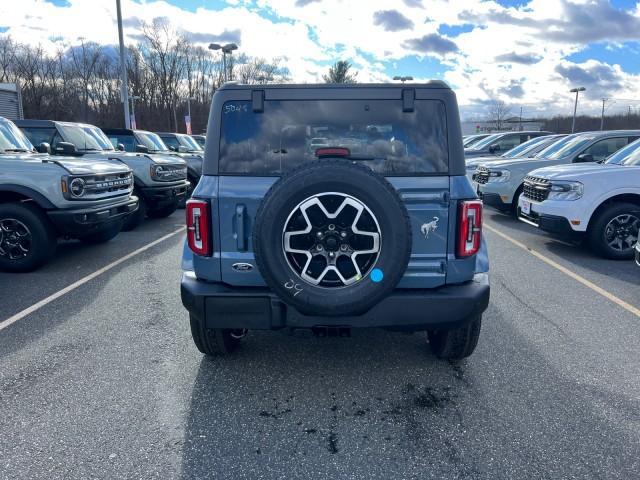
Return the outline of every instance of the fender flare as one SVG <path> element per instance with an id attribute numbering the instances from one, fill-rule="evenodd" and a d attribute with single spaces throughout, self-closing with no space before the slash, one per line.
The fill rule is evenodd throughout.
<path id="1" fill-rule="evenodd" d="M 0 193 L 4 192 L 8 192 L 20 194 L 28 197 L 32 199 L 37 205 L 46 210 L 56 209 L 57 207 L 49 200 L 42 194 L 31 188 L 22 185 L 16 184 L 2 184 L 0 187 Z"/>

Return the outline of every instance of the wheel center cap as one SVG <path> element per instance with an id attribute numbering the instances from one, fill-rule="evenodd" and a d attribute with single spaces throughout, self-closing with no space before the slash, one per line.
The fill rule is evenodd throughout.
<path id="1" fill-rule="evenodd" d="M 325 237 L 324 242 L 325 248 L 329 251 L 336 251 L 339 247 L 340 242 L 339 241 L 338 237 L 335 235 L 329 235 Z"/>

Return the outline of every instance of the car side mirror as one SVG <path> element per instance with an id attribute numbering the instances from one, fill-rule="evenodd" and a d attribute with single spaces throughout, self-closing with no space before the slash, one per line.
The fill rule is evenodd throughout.
<path id="1" fill-rule="evenodd" d="M 123 151 L 123 152 L 125 151 L 125 147 L 123 143 L 118 143 L 116 149 L 119 151 Z"/>
<path id="2" fill-rule="evenodd" d="M 574 159 L 573 163 L 578 163 L 595 162 L 594 158 L 592 154 L 580 154 Z"/>
<path id="3" fill-rule="evenodd" d="M 149 148 L 143 145 L 139 144 L 137 145 L 136 146 L 136 152 L 141 153 L 145 153 L 145 154 L 149 152 Z"/>
<path id="4" fill-rule="evenodd" d="M 46 142 L 41 142 L 36 148 L 36 149 L 39 153 L 50 154 L 51 154 L 51 148 L 50 144 Z"/>
<path id="5" fill-rule="evenodd" d="M 76 147 L 73 143 L 67 142 L 59 142 L 56 147 L 56 153 L 59 153 L 67 155 L 73 155 L 77 153 L 77 151 Z"/>
<path id="6" fill-rule="evenodd" d="M 174 146 L 170 146 L 168 147 L 170 151 L 177 152 L 178 152 L 178 148 Z"/>
<path id="7" fill-rule="evenodd" d="M 498 144 L 492 144 L 489 148 L 489 152 L 492 153 L 496 153 L 494 152 L 500 151 L 500 145 Z"/>
<path id="8" fill-rule="evenodd" d="M 181 153 L 187 153 L 189 152 L 189 148 L 183 146 L 179 146 L 177 151 Z"/>

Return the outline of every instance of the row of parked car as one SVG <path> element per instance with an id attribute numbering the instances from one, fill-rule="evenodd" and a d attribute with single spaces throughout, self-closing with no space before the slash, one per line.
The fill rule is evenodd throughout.
<path id="1" fill-rule="evenodd" d="M 32 271 L 45 263 L 55 251 L 58 238 L 75 238 L 87 243 L 103 243 L 113 238 L 122 230 L 133 230 L 146 218 L 164 218 L 183 205 L 202 173 L 204 138 L 172 133 L 155 133 L 138 130 L 102 130 L 93 125 L 45 120 L 20 120 L 15 123 L 0 117 L 0 245 L 0 270 L 17 272 Z"/>
<path id="2" fill-rule="evenodd" d="M 516 217 L 523 222 L 559 238 L 579 243 L 585 242 L 600 256 L 613 259 L 628 259 L 634 257 L 640 266 L 640 246 L 638 242 L 640 226 L 640 130 L 618 130 L 576 133 L 569 135 L 555 135 L 549 132 L 505 132 L 482 137 L 472 136 L 464 138 L 467 174 L 485 204 Z"/>

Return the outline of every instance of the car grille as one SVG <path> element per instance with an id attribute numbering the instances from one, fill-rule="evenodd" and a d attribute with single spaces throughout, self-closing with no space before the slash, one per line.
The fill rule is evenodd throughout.
<path id="1" fill-rule="evenodd" d="M 186 165 L 162 165 L 164 171 L 160 178 L 156 178 L 156 180 L 161 181 L 172 181 L 183 180 L 187 178 L 187 169 Z"/>
<path id="2" fill-rule="evenodd" d="M 551 184 L 549 180 L 543 178 L 531 176 L 525 176 L 523 193 L 524 197 L 537 202 L 541 202 L 547 199 L 550 190 Z"/>
<path id="3" fill-rule="evenodd" d="M 489 178 L 489 169 L 485 167 L 478 167 L 475 173 L 472 178 L 473 178 L 473 180 L 479 184 L 485 184 L 488 182 Z"/>
<path id="4" fill-rule="evenodd" d="M 115 173 L 91 175 L 72 176 L 67 179 L 70 185 L 75 178 L 81 178 L 84 182 L 84 192 L 81 197 L 71 197 L 76 200 L 94 200 L 124 195 L 129 193 L 133 187 L 133 174 L 130 172 L 122 172 L 120 173 Z"/>

